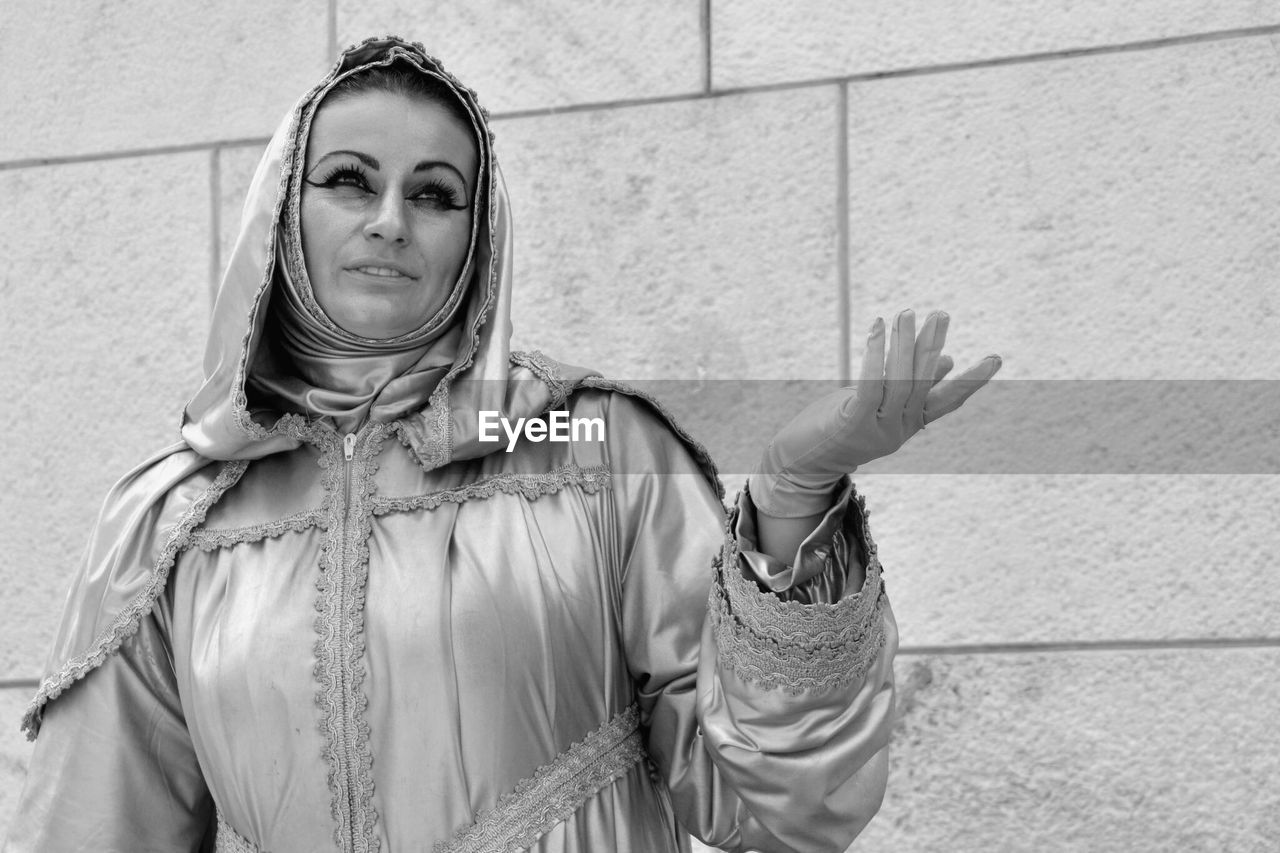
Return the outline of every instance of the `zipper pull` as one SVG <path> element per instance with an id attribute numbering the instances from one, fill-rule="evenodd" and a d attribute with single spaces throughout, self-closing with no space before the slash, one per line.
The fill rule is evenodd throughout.
<path id="1" fill-rule="evenodd" d="M 349 433 L 343 437 L 344 456 L 346 460 L 350 462 L 353 458 L 356 442 L 356 433 Z"/>

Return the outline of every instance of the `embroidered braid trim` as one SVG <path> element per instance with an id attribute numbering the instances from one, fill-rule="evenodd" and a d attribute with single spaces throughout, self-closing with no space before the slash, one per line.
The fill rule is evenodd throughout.
<path id="1" fill-rule="evenodd" d="M 150 612 L 163 591 L 177 554 L 184 548 L 191 533 L 221 496 L 239 480 L 248 466 L 247 461 L 232 461 L 224 465 L 207 489 L 188 508 L 165 542 L 146 586 L 116 617 L 110 626 L 97 637 L 84 654 L 69 661 L 55 674 L 44 679 L 23 717 L 22 727 L 30 741 L 38 735 L 44 706 L 57 697 L 69 686 L 103 663 L 107 656 L 117 651 L 125 640 L 136 633 L 142 619 Z"/>
<path id="2" fill-rule="evenodd" d="M 551 394 L 551 400 L 547 407 L 549 411 L 563 408 L 574 388 L 574 384 L 560 377 L 555 363 L 541 352 L 535 351 L 512 351 L 509 356 L 510 363 L 527 368 L 547 386 Z"/>
<path id="3" fill-rule="evenodd" d="M 365 677 L 364 611 L 369 562 L 368 540 L 372 529 L 371 499 L 375 488 L 373 477 L 378 467 L 375 460 L 386 433 L 383 424 L 373 424 L 351 459 L 346 501 L 341 498 L 344 487 L 343 446 L 335 433 L 326 436 L 320 463 L 328 513 L 327 536 L 321 550 L 315 628 L 319 636 L 314 646 L 318 705 L 323 715 L 319 725 L 325 744 L 323 754 L 327 764 L 335 843 L 345 853 L 378 853 L 380 841 L 373 831 L 379 815 L 372 803 L 373 790 L 370 728 L 365 713 L 369 702 L 361 687 Z"/>
<path id="4" fill-rule="evenodd" d="M 740 568 L 737 542 L 730 532 L 722 552 L 714 561 L 714 579 L 708 603 L 721 664 L 743 679 L 767 689 L 783 688 L 790 693 L 837 688 L 863 678 L 884 644 L 882 568 L 867 526 L 864 502 L 860 496 L 851 504 L 844 524 L 859 523 L 861 540 L 865 543 L 868 562 L 865 581 L 861 591 L 833 603 L 808 604 L 784 600 L 747 579 Z M 733 531 L 737 516 L 736 508 L 729 516 L 728 531 Z M 841 571 L 846 567 L 833 564 L 828 570 Z"/>
<path id="5" fill-rule="evenodd" d="M 244 543 L 250 543 L 269 538 L 276 538 L 288 532 L 299 532 L 314 527 L 326 528 L 327 524 L 326 512 L 324 508 L 317 508 L 297 513 L 271 522 L 226 529 L 213 529 L 199 528 L 192 531 L 186 546 L 208 552 Z"/>
<path id="6" fill-rule="evenodd" d="M 433 853 L 503 853 L 530 848 L 539 837 L 570 816 L 594 795 L 625 774 L 645 756 L 637 706 L 633 704 L 518 784 L 514 791 L 502 796 L 493 808 L 479 813 L 474 823 L 458 832 L 451 839 L 434 844 Z"/>
<path id="7" fill-rule="evenodd" d="M 591 495 L 610 485 L 612 475 L 606 466 L 579 467 L 575 464 L 570 464 L 543 474 L 523 474 L 503 473 L 459 487 L 419 495 L 402 497 L 373 497 L 372 512 L 379 516 L 394 512 L 435 509 L 446 503 L 462 503 L 474 499 L 486 499 L 499 493 L 522 496 L 529 500 L 558 492 L 569 486 L 576 486 Z"/>
<path id="8" fill-rule="evenodd" d="M 393 426 L 402 444 L 411 451 L 424 471 L 435 470 L 449 463 L 452 455 L 452 424 L 449 388 L 450 378 L 446 377 L 437 386 L 430 396 L 427 407 L 420 417 L 397 420 Z"/>

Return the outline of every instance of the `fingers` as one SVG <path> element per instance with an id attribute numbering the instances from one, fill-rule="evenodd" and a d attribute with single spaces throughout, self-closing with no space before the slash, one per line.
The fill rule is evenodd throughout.
<path id="1" fill-rule="evenodd" d="M 913 371 L 910 393 L 905 405 L 905 424 L 912 431 L 923 425 L 923 410 L 927 395 L 935 382 L 934 376 L 938 359 L 945 342 L 949 319 L 945 312 L 938 311 L 930 313 L 914 344 Z"/>
<path id="2" fill-rule="evenodd" d="M 937 362 L 933 379 L 934 385 L 939 382 L 950 372 L 954 365 L 953 359 L 949 356 L 945 355 L 941 355 Z"/>
<path id="3" fill-rule="evenodd" d="M 956 377 L 938 383 L 928 394 L 924 410 L 925 423 L 929 423 L 957 409 L 974 393 L 988 382 L 1001 367 L 1002 361 L 998 355 L 991 355 L 967 369 Z"/>
<path id="4" fill-rule="evenodd" d="M 917 382 L 931 382 L 938 358 L 944 345 L 949 324 L 949 315 L 941 311 L 931 312 L 915 343 L 913 380 Z"/>
<path id="5" fill-rule="evenodd" d="M 916 336 L 914 313 L 908 308 L 895 316 L 889 339 L 886 359 L 883 320 L 878 318 L 872 328 L 862 366 L 859 382 L 858 405 L 865 405 L 875 399 L 877 386 L 883 388 L 877 412 L 880 418 L 900 417 L 911 431 L 957 409 L 998 371 L 1002 362 L 998 355 L 990 356 L 952 379 L 945 379 L 954 367 L 954 359 L 942 353 L 949 327 L 949 315 L 944 311 L 931 312 Z"/>
<path id="6" fill-rule="evenodd" d="M 871 328 L 863 358 L 856 390 L 857 405 L 870 406 L 871 412 L 878 408 L 883 397 L 885 350 L 885 326 L 883 318 L 877 317 Z"/>
<path id="7" fill-rule="evenodd" d="M 878 412 L 881 417 L 900 417 L 909 397 L 912 388 L 915 341 L 915 313 L 908 309 L 899 313 L 895 318 L 889 344 L 884 376 L 885 388 Z"/>

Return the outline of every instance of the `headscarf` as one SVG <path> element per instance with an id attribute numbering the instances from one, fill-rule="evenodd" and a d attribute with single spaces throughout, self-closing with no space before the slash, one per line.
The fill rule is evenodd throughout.
<path id="1" fill-rule="evenodd" d="M 255 459 L 298 446 L 300 417 L 329 417 L 339 429 L 349 429 L 366 418 L 397 424 L 403 438 L 427 468 L 495 451 L 495 443 L 478 441 L 478 409 L 498 411 L 512 419 L 539 415 L 590 372 L 569 368 L 552 381 L 538 371 L 520 373 L 527 381 L 515 381 L 510 353 L 511 231 L 507 195 L 494 155 L 488 117 L 475 96 L 418 45 L 385 36 L 348 49 L 325 79 L 300 100 L 273 136 L 255 174 L 245 204 L 240 233 L 228 263 L 215 305 L 204 362 L 205 381 L 185 409 L 181 436 L 190 447 L 209 459 Z M 344 79 L 367 69 L 401 63 L 442 82 L 463 106 L 475 134 L 480 159 L 469 251 L 461 274 L 441 312 L 410 333 L 388 340 L 366 339 L 339 328 L 316 304 L 303 262 L 299 232 L 300 189 L 311 122 L 326 95 Z"/>

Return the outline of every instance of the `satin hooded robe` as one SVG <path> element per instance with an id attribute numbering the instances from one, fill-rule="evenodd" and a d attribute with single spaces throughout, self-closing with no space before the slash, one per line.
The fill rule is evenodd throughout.
<path id="1" fill-rule="evenodd" d="M 511 228 L 484 117 L 473 96 L 417 46 L 385 38 L 352 48 L 280 128 L 260 166 L 215 313 L 203 388 L 188 408 L 182 444 L 149 459 L 113 488 L 73 586 L 42 684 L 23 724 L 37 740 L 26 787 L 4 850 L 408 851 L 412 850 L 687 851 L 686 831 L 724 850 L 841 851 L 878 809 L 886 781 L 896 632 L 862 505 L 849 485 L 788 568 L 754 551 L 754 511 L 745 493 L 726 520 L 710 460 L 650 399 L 536 354 L 508 353 Z M 328 422 L 287 413 L 266 426 L 244 393 L 261 337 L 287 180 L 306 145 L 299 120 L 341 73 L 401 60 L 450 82 L 482 131 L 486 195 L 463 349 L 424 409 L 341 436 Z M 519 443 L 512 453 L 478 440 L 476 414 L 482 407 L 520 416 L 558 409 L 605 422 L 604 442 Z M 864 566 L 861 589 L 845 589 L 845 580 Z"/>

